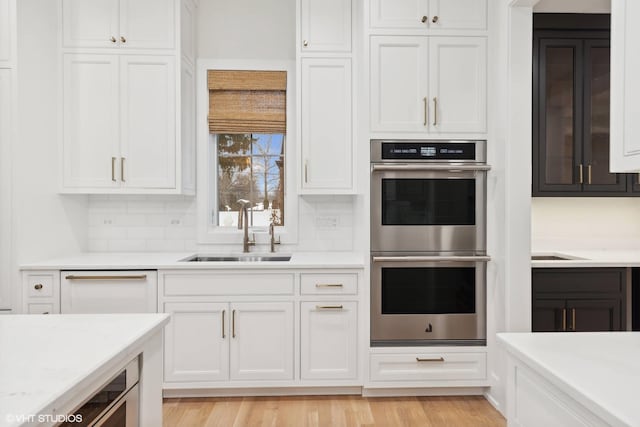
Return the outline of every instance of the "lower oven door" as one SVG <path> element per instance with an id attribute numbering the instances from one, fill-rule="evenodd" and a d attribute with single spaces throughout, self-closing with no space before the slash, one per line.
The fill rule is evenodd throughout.
<path id="1" fill-rule="evenodd" d="M 373 256 L 371 275 L 371 341 L 373 346 L 397 345 L 486 345 L 486 264 L 490 258 L 486 256 Z"/>

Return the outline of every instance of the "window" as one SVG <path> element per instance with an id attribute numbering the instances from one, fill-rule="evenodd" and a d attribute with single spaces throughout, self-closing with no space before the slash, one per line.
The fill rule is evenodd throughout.
<path id="1" fill-rule="evenodd" d="M 208 70 L 207 74 L 209 112 L 208 117 L 210 153 L 209 178 L 212 182 L 208 184 L 211 215 L 210 226 L 231 231 L 238 226 L 238 217 L 241 205 L 238 201 L 243 199 L 251 202 L 248 206 L 249 227 L 267 227 L 271 222 L 279 226 L 285 226 L 285 178 L 286 102 L 287 71 L 241 70 Z"/>
<path id="2" fill-rule="evenodd" d="M 217 142 L 217 225 L 224 227 L 236 227 L 238 223 L 238 214 L 240 207 L 238 200 L 245 199 L 250 201 L 249 218 L 249 226 L 268 226 L 272 220 L 276 225 L 284 225 L 284 181 L 285 177 L 284 164 L 284 134 L 218 134 L 216 138 Z"/>

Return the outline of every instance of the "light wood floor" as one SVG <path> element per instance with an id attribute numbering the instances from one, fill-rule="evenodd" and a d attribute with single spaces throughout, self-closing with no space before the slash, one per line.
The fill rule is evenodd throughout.
<path id="1" fill-rule="evenodd" d="M 403 427 L 407 426 L 426 427 L 506 427 L 506 420 L 482 397 L 413 397 L 391 398 L 363 398 L 359 396 L 305 396 L 301 397 L 200 398 L 178 399 L 165 399 L 163 405 L 164 427 L 183 426 L 187 427 L 214 426 L 218 427 L 287 426 L 295 427 L 310 426 L 330 426 Z"/>

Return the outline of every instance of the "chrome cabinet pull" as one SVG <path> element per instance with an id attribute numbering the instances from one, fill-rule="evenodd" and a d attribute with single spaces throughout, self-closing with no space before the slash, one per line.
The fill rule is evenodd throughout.
<path id="1" fill-rule="evenodd" d="M 325 284 L 321 283 L 317 283 L 315 286 L 318 288 L 342 288 L 344 284 L 340 283 L 333 284 L 329 283 Z"/>
<path id="2" fill-rule="evenodd" d="M 142 275 L 122 275 L 118 276 L 98 275 L 89 275 L 85 276 L 73 275 L 69 275 L 65 276 L 65 280 L 145 280 L 147 277 L 146 273 Z"/>
<path id="3" fill-rule="evenodd" d="M 579 164 L 579 182 L 577 183 L 582 184 L 583 184 L 584 179 L 583 174 L 583 164 Z"/>
<path id="4" fill-rule="evenodd" d="M 587 166 L 587 182 L 590 186 L 592 183 L 592 166 L 593 165 L 589 164 Z"/>
<path id="5" fill-rule="evenodd" d="M 424 126 L 427 126 L 428 124 L 428 101 L 427 97 L 425 97 L 423 98 L 424 106 Z"/>
<path id="6" fill-rule="evenodd" d="M 343 309 L 343 305 L 316 305 L 316 309 L 319 310 L 341 310 Z"/>
<path id="7" fill-rule="evenodd" d="M 422 23 L 426 23 L 428 19 L 428 17 L 426 16 L 422 16 L 421 21 Z"/>
<path id="8" fill-rule="evenodd" d="M 222 315 L 221 313 L 222 319 L 222 339 L 224 339 L 226 338 L 225 331 L 225 318 L 226 310 L 222 310 Z"/>
<path id="9" fill-rule="evenodd" d="M 437 97 L 435 97 L 433 98 L 434 106 L 434 120 L 433 125 L 436 126 L 437 124 Z"/>
<path id="10" fill-rule="evenodd" d="M 121 166 L 120 170 L 121 180 L 122 182 L 126 182 L 125 179 L 125 171 L 124 173 L 125 165 L 125 158 L 123 157 L 121 157 Z"/>
<path id="11" fill-rule="evenodd" d="M 304 47 L 308 47 L 308 40 L 303 40 L 303 45 Z"/>
<path id="12" fill-rule="evenodd" d="M 236 337 L 235 328 L 235 316 L 236 310 L 232 310 L 232 338 L 234 338 Z"/>
<path id="13" fill-rule="evenodd" d="M 115 171 L 115 167 L 116 157 L 112 157 L 111 160 L 111 180 L 114 182 L 116 182 Z"/>
<path id="14" fill-rule="evenodd" d="M 34 289 L 39 290 L 41 290 L 43 287 L 43 285 L 39 283 L 34 285 Z"/>
<path id="15" fill-rule="evenodd" d="M 436 358 L 422 358 L 416 357 L 416 361 L 419 362 L 443 362 L 446 360 L 442 357 Z"/>
<path id="16" fill-rule="evenodd" d="M 566 308 L 563 308 L 562 311 L 562 331 L 566 331 Z"/>

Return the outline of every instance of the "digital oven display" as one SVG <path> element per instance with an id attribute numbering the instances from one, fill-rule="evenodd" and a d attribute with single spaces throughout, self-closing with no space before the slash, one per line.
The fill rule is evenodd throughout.
<path id="1" fill-rule="evenodd" d="M 475 160 L 476 148 L 474 143 L 426 143 L 422 142 L 418 143 L 402 142 L 404 143 L 382 143 L 382 159 L 413 159 L 417 160 L 424 159 L 449 160 Z"/>

